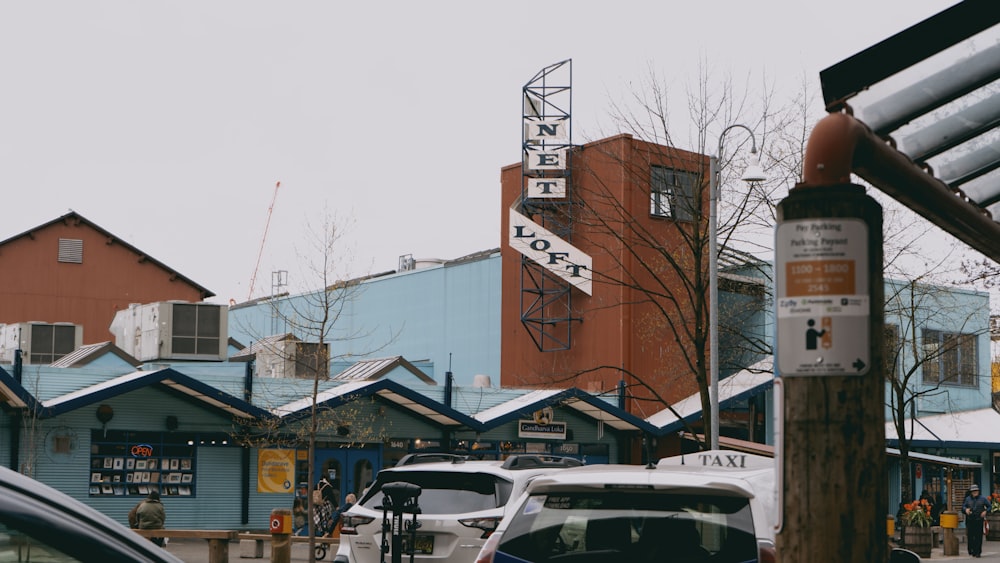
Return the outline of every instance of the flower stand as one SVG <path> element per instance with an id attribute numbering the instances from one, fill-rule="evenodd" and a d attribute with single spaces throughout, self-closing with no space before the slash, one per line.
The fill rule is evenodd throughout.
<path id="1" fill-rule="evenodd" d="M 988 513 L 986 519 L 989 524 L 989 533 L 986 537 L 987 540 L 995 541 L 1000 540 L 1000 513 Z"/>
<path id="2" fill-rule="evenodd" d="M 924 527 L 906 526 L 904 530 L 905 536 L 905 548 L 914 552 L 922 558 L 927 558 L 931 556 L 932 544 L 932 531 L 930 527 Z"/>

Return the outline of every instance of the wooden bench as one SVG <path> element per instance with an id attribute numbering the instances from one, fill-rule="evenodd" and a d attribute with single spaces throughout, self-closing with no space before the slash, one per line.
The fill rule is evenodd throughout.
<path id="1" fill-rule="evenodd" d="M 239 533 L 238 538 L 241 542 L 250 541 L 254 542 L 251 556 L 241 553 L 241 557 L 263 558 L 263 542 L 272 540 L 272 535 L 263 533 Z M 322 548 L 322 554 L 317 553 L 316 558 L 321 559 L 325 556 L 326 552 L 336 546 L 339 546 L 339 537 L 315 537 L 314 540 L 317 546 L 317 552 Z M 296 536 L 294 535 L 289 537 L 293 543 L 308 543 L 310 539 L 308 536 Z"/>
<path id="2" fill-rule="evenodd" d="M 159 537 L 168 538 L 198 538 L 207 540 L 209 552 L 209 563 L 229 563 L 229 542 L 238 539 L 239 532 L 232 530 L 201 530 L 167 529 L 146 530 L 142 529 L 132 529 L 138 534 L 147 538 Z"/>

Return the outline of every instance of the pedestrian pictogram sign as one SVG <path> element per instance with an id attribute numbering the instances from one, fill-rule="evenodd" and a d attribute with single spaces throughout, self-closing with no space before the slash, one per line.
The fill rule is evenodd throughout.
<path id="1" fill-rule="evenodd" d="M 778 370 L 781 375 L 862 375 L 869 372 L 870 358 L 868 263 L 868 228 L 861 219 L 809 219 L 787 221 L 778 226 L 776 238 L 777 315 L 782 322 L 778 323 Z"/>

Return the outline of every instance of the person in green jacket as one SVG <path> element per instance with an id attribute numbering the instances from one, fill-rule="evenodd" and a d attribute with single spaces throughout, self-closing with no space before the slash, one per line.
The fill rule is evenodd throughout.
<path id="1" fill-rule="evenodd" d="M 147 498 L 138 505 L 136 512 L 139 529 L 163 529 L 165 524 L 165 510 L 163 505 L 160 500 L 160 495 L 158 491 L 154 490 L 148 494 Z M 164 538 L 150 538 L 150 540 L 160 546 L 164 546 Z"/>

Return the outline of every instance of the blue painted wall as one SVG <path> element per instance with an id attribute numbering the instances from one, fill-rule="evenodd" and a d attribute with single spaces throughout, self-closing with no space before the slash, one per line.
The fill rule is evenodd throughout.
<path id="1" fill-rule="evenodd" d="M 360 290 L 352 296 L 337 321 L 332 340 L 331 356 L 334 362 L 351 363 L 362 359 L 400 355 L 417 364 L 441 385 L 450 365 L 457 385 L 471 385 L 476 374 L 489 375 L 496 385 L 500 379 L 500 333 L 501 265 L 500 254 L 498 250 L 480 257 L 453 261 L 423 269 L 381 276 L 363 282 Z M 292 315 L 292 310 L 309 306 L 303 294 L 274 302 L 243 304 L 230 308 L 229 335 L 246 345 L 272 334 L 294 332 L 284 320 Z M 309 340 L 305 335 L 296 335 Z"/>
<path id="2" fill-rule="evenodd" d="M 917 416 L 947 412 L 958 412 L 991 406 L 991 369 L 989 323 L 990 306 L 988 293 L 951 287 L 931 286 L 914 286 L 895 280 L 887 280 L 885 284 L 886 306 L 886 325 L 893 324 L 899 327 L 906 349 L 910 349 L 914 336 L 919 350 L 924 329 L 975 335 L 977 343 L 978 385 L 972 386 L 945 383 L 937 386 L 923 383 L 923 366 L 911 355 L 903 357 L 900 369 L 905 371 L 915 367 L 918 371 L 910 380 L 912 389 L 927 393 L 916 400 Z M 886 411 L 887 421 L 892 416 L 888 406 Z M 924 359 L 927 355 L 921 354 L 919 358 Z"/>

